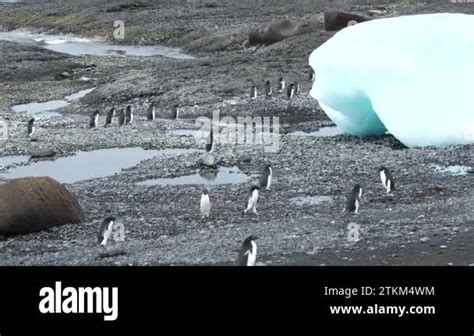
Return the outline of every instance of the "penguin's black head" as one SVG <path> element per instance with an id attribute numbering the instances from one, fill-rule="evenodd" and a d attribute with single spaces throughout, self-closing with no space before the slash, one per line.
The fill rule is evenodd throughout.
<path id="1" fill-rule="evenodd" d="M 361 185 L 360 184 L 356 184 L 353 189 L 353 192 L 359 192 L 361 188 Z"/>
<path id="2" fill-rule="evenodd" d="M 383 166 L 382 165 L 379 169 L 380 172 L 385 171 L 387 171 L 387 168 Z"/>
<path id="3" fill-rule="evenodd" d="M 280 77 L 279 81 L 282 82 L 283 81 L 283 77 Z"/>
<path id="4" fill-rule="evenodd" d="M 268 79 L 266 82 L 266 85 L 270 85 L 270 81 Z"/>
<path id="5" fill-rule="evenodd" d="M 245 243 L 250 244 L 251 241 L 254 241 L 259 238 L 253 235 L 251 235 L 249 236 L 245 239 L 244 243 L 245 245 Z"/>
<path id="6" fill-rule="evenodd" d="M 31 118 L 28 122 L 29 124 L 33 124 L 35 122 L 35 118 Z"/>
<path id="7" fill-rule="evenodd" d="M 267 170 L 267 171 L 271 168 L 271 164 L 267 164 L 266 166 L 265 164 L 265 170 Z"/>
<path id="8" fill-rule="evenodd" d="M 130 111 L 131 111 L 131 105 L 127 105 L 126 108 L 127 112 Z"/>
<path id="9" fill-rule="evenodd" d="M 203 189 L 202 193 L 205 195 L 209 194 L 208 193 L 208 190 L 207 189 Z"/>
<path id="10" fill-rule="evenodd" d="M 109 223 L 116 220 L 116 218 L 114 217 L 108 217 L 104 220 Z"/>
<path id="11" fill-rule="evenodd" d="M 254 190 L 258 190 L 261 188 L 257 186 L 252 186 L 251 188 L 251 192 L 253 192 Z"/>
<path id="12" fill-rule="evenodd" d="M 97 109 L 94 113 L 94 117 L 95 116 L 99 115 L 99 111 Z"/>

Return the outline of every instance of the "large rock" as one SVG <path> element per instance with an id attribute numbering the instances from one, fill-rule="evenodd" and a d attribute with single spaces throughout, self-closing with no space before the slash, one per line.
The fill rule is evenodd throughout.
<path id="1" fill-rule="evenodd" d="M 337 31 L 342 29 L 346 27 L 352 23 L 358 23 L 370 20 L 372 19 L 364 16 L 352 13 L 342 12 L 330 11 L 332 12 L 324 12 L 324 22 L 326 31 Z"/>
<path id="2" fill-rule="evenodd" d="M 294 22 L 286 18 L 277 18 L 268 23 L 252 28 L 249 33 L 249 43 L 252 45 L 257 45 L 261 44 L 265 45 L 269 45 L 295 35 L 307 33 L 316 30 L 317 27 L 315 23 L 307 22 Z"/>
<path id="3" fill-rule="evenodd" d="M 0 233 L 7 234 L 20 234 L 40 231 L 55 226 L 71 223 L 79 223 L 83 221 L 84 217 L 80 206 L 78 202 L 70 192 L 62 185 L 53 179 L 48 177 L 26 177 L 12 180 L 5 184 L 0 186 Z"/>
<path id="4" fill-rule="evenodd" d="M 200 159 L 200 164 L 209 167 L 215 167 L 217 164 L 217 159 L 214 154 L 210 153 L 205 153 Z"/>

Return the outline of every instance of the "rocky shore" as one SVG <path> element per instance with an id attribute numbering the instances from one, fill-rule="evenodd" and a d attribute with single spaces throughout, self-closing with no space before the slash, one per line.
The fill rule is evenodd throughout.
<path id="1" fill-rule="evenodd" d="M 474 173 L 457 174 L 450 171 L 453 166 L 474 167 L 474 146 L 406 149 L 390 135 L 362 138 L 347 135 L 321 136 L 307 135 L 332 124 L 318 105 L 308 94 L 312 84 L 308 79 L 308 55 L 335 33 L 325 31 L 321 20 L 324 10 L 343 10 L 368 15 L 370 10 L 382 10 L 382 16 L 443 12 L 474 13 L 474 3 L 457 4 L 446 1 L 381 3 L 372 1 L 330 3 L 300 0 L 293 4 L 283 1 L 157 1 L 123 2 L 91 1 L 86 7 L 69 1 L 38 1 L 18 3 L 0 3 L 0 26 L 3 31 L 21 29 L 52 34 L 67 34 L 127 45 L 161 45 L 179 48 L 195 58 L 181 59 L 159 56 L 90 55 L 76 56 L 54 52 L 40 46 L 0 40 L 0 119 L 8 128 L 7 136 L 0 143 L 0 184 L 8 178 L 8 171 L 26 163 L 1 164 L 13 156 L 28 156 L 35 152 L 53 150 L 57 158 L 69 157 L 78 152 L 117 148 L 141 148 L 152 150 L 186 149 L 152 157 L 106 176 L 65 184 L 79 202 L 86 218 L 85 223 L 65 225 L 36 233 L 0 238 L 0 265 L 229 265 L 235 261 L 240 244 L 250 234 L 258 235 L 258 262 L 264 265 L 465 265 L 474 263 L 473 228 Z M 196 184 L 147 184 L 142 182 L 157 179 L 170 179 L 213 171 L 199 164 L 205 146 L 191 135 L 198 117 L 210 117 L 218 110 L 220 117 L 278 117 L 280 122 L 278 151 L 270 152 L 262 145 L 218 144 L 215 152 L 219 167 L 229 167 L 248 176 L 243 183 L 207 185 L 213 203 L 210 220 L 200 219 L 199 200 L 203 186 Z M 318 25 L 317 31 L 292 37 L 268 46 L 249 46 L 246 42 L 250 28 L 285 15 L 296 22 L 307 21 Z M 38 119 L 34 142 L 26 137 L 26 123 L 30 115 L 10 111 L 13 105 L 62 99 L 81 90 L 96 88 L 85 96 L 56 111 L 60 116 Z M 247 193 L 267 162 L 273 166 L 274 181 L 271 189 L 261 191 L 258 207 L 259 215 L 243 215 Z M 124 242 L 112 242 L 104 248 L 97 244 L 96 235 L 100 221 L 108 214 L 113 214 L 126 228 Z M 266 100 L 263 96 L 263 82 L 269 78 L 275 87 L 280 76 L 300 83 L 300 92 L 289 106 L 283 93 Z M 138 112 L 133 125 L 103 127 L 105 111 L 111 106 L 121 107 L 133 103 Z M 356 182 L 364 187 L 360 215 L 342 215 L 345 196 Z M 377 170 L 382 165 L 390 167 L 398 187 L 393 196 L 386 196 Z M 114 20 L 124 20 L 126 38 L 120 42 L 113 38 Z M 100 128 L 88 129 L 89 116 L 97 108 L 101 113 Z M 349 223 L 356 223 L 360 228 L 359 241 L 347 240 Z M 146 121 L 147 106 L 152 102 L 156 105 L 157 121 Z M 259 85 L 259 99 L 249 101 L 251 83 Z M 181 110 L 179 121 L 172 117 L 175 104 L 179 104 Z M 71 174 L 80 174 L 81 167 L 71 165 Z"/>

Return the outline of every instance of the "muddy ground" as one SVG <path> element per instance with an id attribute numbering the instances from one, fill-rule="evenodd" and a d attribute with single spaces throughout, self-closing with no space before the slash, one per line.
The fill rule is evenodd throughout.
<path id="1" fill-rule="evenodd" d="M 151 158 L 111 176 L 65 185 L 78 198 L 86 217 L 86 223 L 57 227 L 46 231 L 15 237 L 4 237 L 0 244 L 0 265 L 157 265 L 232 264 L 243 239 L 250 234 L 258 235 L 259 263 L 270 265 L 466 265 L 474 262 L 473 174 L 455 175 L 435 170 L 433 165 L 474 167 L 473 146 L 460 146 L 442 149 L 428 148 L 405 149 L 391 135 L 363 138 L 344 135 L 329 137 L 294 136 L 293 131 L 311 132 L 331 123 L 315 101 L 308 96 L 312 83 L 307 78 L 307 63 L 310 52 L 334 34 L 323 30 L 320 13 L 331 8 L 365 13 L 379 6 L 375 1 L 346 2 L 284 1 L 204 1 L 157 1 L 123 2 L 90 1 L 87 6 L 67 1 L 27 1 L 23 3 L 0 3 L 0 24 L 3 30 L 25 28 L 51 33 L 66 33 L 86 37 L 100 37 L 114 43 L 160 44 L 182 48 L 196 59 L 179 60 L 162 57 L 86 56 L 75 57 L 35 47 L 0 41 L 0 117 L 10 125 L 7 139 L 0 142 L 0 156 L 27 155 L 39 149 L 53 149 L 57 156 L 67 156 L 75 152 L 118 147 L 142 147 L 147 149 L 194 148 L 202 151 L 178 156 Z M 237 166 L 251 178 L 247 183 L 209 186 L 213 207 L 210 221 L 201 221 L 199 214 L 199 202 L 202 185 L 144 186 L 136 183 L 149 179 L 190 175 L 202 170 L 199 161 L 204 146 L 192 137 L 173 135 L 172 129 L 193 129 L 196 117 L 211 115 L 216 109 L 223 116 L 271 116 L 280 118 L 279 151 L 270 153 L 261 145 L 217 145 L 216 152 L 220 166 Z M 285 15 L 294 20 L 307 20 L 321 23 L 316 32 L 290 38 L 267 47 L 249 47 L 245 41 L 250 26 Z M 12 105 L 55 99 L 91 87 L 97 88 L 82 99 L 60 110 L 61 117 L 39 120 L 35 143 L 25 137 L 26 115 L 9 111 Z M 388 3 L 383 1 L 384 16 L 421 13 L 454 12 L 474 14 L 474 3 L 458 4 L 442 1 Z M 132 102 L 138 107 L 137 121 L 131 126 L 87 129 L 88 116 L 96 107 L 102 111 L 112 105 L 121 107 Z M 261 87 L 266 78 L 275 83 L 280 76 L 300 82 L 301 91 L 290 107 L 281 95 L 249 102 L 249 89 L 252 81 Z M 258 208 L 259 216 L 243 215 L 246 194 L 266 163 L 273 164 L 274 180 L 271 190 L 261 192 Z M 126 227 L 125 242 L 111 242 L 105 249 L 96 245 L 96 234 L 99 223 L 109 210 Z M 342 216 L 345 194 L 357 182 L 365 188 L 360 214 Z M 398 185 L 393 197 L 385 195 L 376 169 L 382 165 L 390 167 Z M 115 41 L 112 36 L 114 20 L 124 20 L 126 29 L 125 41 Z M 145 120 L 146 101 L 156 103 L 158 119 L 152 123 Z M 292 198 L 327 196 L 327 202 L 295 205 Z M 349 223 L 360 225 L 360 241 L 347 241 Z M 182 107 L 180 121 L 172 120 L 171 111 L 176 102 Z M 73 75 L 67 78 L 60 77 L 66 71 Z"/>

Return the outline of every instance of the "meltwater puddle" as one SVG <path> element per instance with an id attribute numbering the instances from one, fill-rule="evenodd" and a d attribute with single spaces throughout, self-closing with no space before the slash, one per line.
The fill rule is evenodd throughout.
<path id="1" fill-rule="evenodd" d="M 294 197 L 290 199 L 290 203 L 291 203 L 298 206 L 317 205 L 324 203 L 328 203 L 332 202 L 332 197 L 328 196 L 324 196 L 318 195 L 320 196 L 310 196 Z"/>
<path id="2" fill-rule="evenodd" d="M 103 149 L 85 152 L 81 151 L 75 153 L 75 155 L 56 159 L 51 161 L 32 161 L 27 165 L 16 166 L 0 173 L 0 177 L 10 179 L 31 176 L 48 176 L 53 178 L 62 183 L 72 183 L 84 180 L 109 176 L 119 173 L 122 169 L 130 168 L 137 165 L 141 161 L 158 156 L 177 156 L 183 154 L 188 154 L 198 151 L 194 149 L 179 149 L 147 150 L 138 147 L 136 148 L 121 148 Z M 25 157 L 4 157 L 0 159 L 0 167 L 24 163 Z"/>
<path id="3" fill-rule="evenodd" d="M 246 183 L 251 177 L 245 174 L 238 168 L 235 166 L 233 167 L 220 167 L 215 174 L 209 171 L 201 173 L 171 178 L 162 178 L 146 180 L 136 184 L 146 186 L 169 185 L 214 185 L 233 184 Z"/>
<path id="4" fill-rule="evenodd" d="M 437 165 L 433 165 L 433 167 L 436 171 L 442 173 L 446 173 L 455 176 L 461 176 L 471 174 L 473 173 L 473 168 L 472 168 L 468 166 L 457 165 L 445 166 Z"/>
<path id="5" fill-rule="evenodd" d="M 193 59 L 194 57 L 185 53 L 180 49 L 176 48 L 161 46 L 121 45 L 114 45 L 95 40 L 64 35 L 56 35 L 40 34 L 19 30 L 0 32 L 0 40 L 5 40 L 23 44 L 30 44 L 42 47 L 54 51 L 76 56 L 87 55 L 105 56 L 110 55 L 137 56 L 153 56 L 157 55 L 169 58 L 180 59 Z"/>
<path id="6" fill-rule="evenodd" d="M 328 137 L 345 134 L 342 131 L 335 126 L 327 126 L 325 127 L 320 127 L 318 131 L 310 132 L 295 131 L 293 132 L 288 133 L 289 135 L 294 136 L 299 136 L 320 137 Z"/>
<path id="7" fill-rule="evenodd" d="M 78 100 L 94 90 L 96 88 L 91 88 L 89 89 L 85 89 L 64 97 L 64 99 L 60 100 L 52 100 L 44 102 L 33 102 L 31 103 L 12 106 L 11 109 L 14 112 L 24 112 L 34 117 L 39 119 L 44 118 L 49 118 L 54 117 L 62 115 L 58 112 L 54 112 L 54 110 L 65 107 L 69 105 L 73 102 Z"/>

